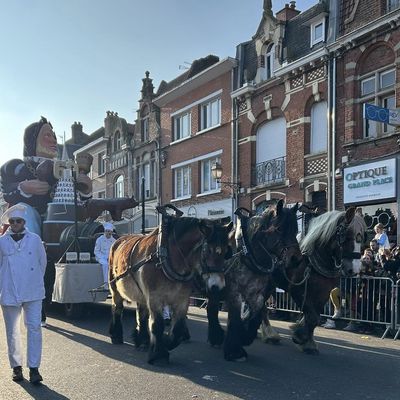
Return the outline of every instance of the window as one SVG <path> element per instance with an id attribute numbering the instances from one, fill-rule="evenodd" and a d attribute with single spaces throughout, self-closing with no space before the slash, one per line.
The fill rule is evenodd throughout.
<path id="1" fill-rule="evenodd" d="M 318 43 L 325 41 L 325 20 L 322 20 L 311 25 L 311 47 L 317 44 Z"/>
<path id="2" fill-rule="evenodd" d="M 141 138 L 142 142 L 147 142 L 149 139 L 149 119 L 150 118 L 146 117 L 141 121 Z"/>
<path id="3" fill-rule="evenodd" d="M 263 78 L 265 80 L 270 79 L 273 75 L 274 66 L 274 53 L 275 47 L 273 43 L 271 43 L 267 48 L 267 49 L 265 57 L 264 73 Z"/>
<path id="4" fill-rule="evenodd" d="M 374 104 L 378 106 L 391 109 L 396 108 L 395 93 L 395 71 L 393 68 L 388 70 L 374 72 L 373 74 L 364 78 L 360 82 L 361 104 L 365 103 Z M 364 137 L 369 138 L 376 137 L 391 133 L 394 131 L 394 127 L 390 125 L 367 119 L 363 119 L 364 123 Z"/>
<path id="5" fill-rule="evenodd" d="M 124 179 L 123 175 L 119 175 L 116 179 L 114 185 L 114 196 L 117 198 L 124 197 Z"/>
<path id="6" fill-rule="evenodd" d="M 311 123 L 310 146 L 310 153 L 313 154 L 323 152 L 327 150 L 328 127 L 327 112 L 327 102 L 320 102 L 313 105 L 311 109 Z"/>
<path id="7" fill-rule="evenodd" d="M 201 164 L 201 192 L 204 193 L 206 192 L 218 190 L 220 187 L 220 183 L 215 180 L 212 175 L 211 170 L 212 166 L 217 162 L 219 163 L 221 162 L 219 157 L 215 157 L 202 161 Z"/>
<path id="8" fill-rule="evenodd" d="M 102 175 L 106 172 L 105 169 L 105 161 L 104 156 L 105 158 L 105 152 L 100 152 L 97 157 L 98 167 L 98 175 Z"/>
<path id="9" fill-rule="evenodd" d="M 174 133 L 174 141 L 182 139 L 191 135 L 191 115 L 190 113 L 181 114 L 181 115 L 173 117 Z"/>
<path id="10" fill-rule="evenodd" d="M 203 130 L 221 124 L 221 99 L 217 98 L 207 103 L 201 105 L 201 123 L 200 130 Z"/>
<path id="11" fill-rule="evenodd" d="M 390 12 L 400 7 L 400 0 L 387 0 L 387 12 Z"/>
<path id="12" fill-rule="evenodd" d="M 114 152 L 121 150 L 122 142 L 121 134 L 118 130 L 114 135 L 114 144 L 113 148 Z"/>
<path id="13" fill-rule="evenodd" d="M 147 162 L 141 166 L 140 175 L 140 183 L 139 181 L 140 188 L 140 199 L 144 198 L 143 197 L 142 190 L 142 178 L 144 178 L 144 189 L 145 199 L 147 199 L 153 196 L 154 195 L 152 189 L 151 191 L 153 181 L 151 171 L 151 166 L 149 162 Z"/>
<path id="14" fill-rule="evenodd" d="M 261 126 L 258 130 L 256 136 L 256 165 L 254 171 L 254 181 L 255 185 L 269 185 L 284 181 L 286 166 L 286 120 L 283 118 L 277 118 Z"/>
<path id="15" fill-rule="evenodd" d="M 106 198 L 106 192 L 104 191 L 100 191 L 99 190 L 98 195 L 97 197 L 100 199 L 102 199 Z"/>
<path id="16" fill-rule="evenodd" d="M 185 166 L 180 168 L 175 169 L 175 175 L 174 173 L 175 181 L 175 198 L 177 198 L 186 197 L 191 195 L 191 167 L 189 166 Z"/>

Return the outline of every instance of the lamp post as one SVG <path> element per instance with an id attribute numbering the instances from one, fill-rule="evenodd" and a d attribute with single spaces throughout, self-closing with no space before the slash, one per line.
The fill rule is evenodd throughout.
<path id="1" fill-rule="evenodd" d="M 234 219 L 234 212 L 236 208 L 237 201 L 238 195 L 240 191 L 241 185 L 240 187 L 240 182 L 222 180 L 223 174 L 222 176 L 223 170 L 221 164 L 217 162 L 216 162 L 212 165 L 211 170 L 211 172 L 214 179 L 223 186 L 225 187 L 229 187 L 231 189 L 232 193 L 231 200 L 232 198 L 232 222 Z"/>
<path id="2" fill-rule="evenodd" d="M 142 190 L 142 233 L 144 236 L 145 232 L 145 178 L 146 177 L 142 176 L 142 181 L 141 186 Z"/>

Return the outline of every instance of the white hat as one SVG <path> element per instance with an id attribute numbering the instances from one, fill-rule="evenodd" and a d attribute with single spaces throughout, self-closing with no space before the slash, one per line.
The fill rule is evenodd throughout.
<path id="1" fill-rule="evenodd" d="M 27 209 L 25 205 L 21 204 L 16 204 L 5 211 L 1 217 L 1 223 L 4 224 L 8 224 L 9 219 L 14 218 L 20 218 L 26 221 L 27 215 Z"/>
<path id="2" fill-rule="evenodd" d="M 107 222 L 103 223 L 103 225 L 104 231 L 109 230 L 109 231 L 113 231 L 114 229 L 114 228 L 113 224 L 109 222 Z"/>

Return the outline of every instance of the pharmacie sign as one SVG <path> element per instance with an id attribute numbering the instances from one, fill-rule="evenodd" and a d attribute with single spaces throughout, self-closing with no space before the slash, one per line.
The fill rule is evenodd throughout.
<path id="1" fill-rule="evenodd" d="M 390 199 L 396 197 L 396 159 L 390 159 L 377 162 L 365 164 L 347 168 L 344 169 L 344 204 L 355 203 L 370 202 L 376 200 Z"/>

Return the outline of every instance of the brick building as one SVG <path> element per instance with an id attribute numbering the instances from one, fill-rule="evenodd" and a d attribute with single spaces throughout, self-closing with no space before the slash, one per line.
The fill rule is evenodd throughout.
<path id="1" fill-rule="evenodd" d="M 397 200 L 398 196 L 399 180 L 398 166 L 400 129 L 388 124 L 363 118 L 363 104 L 370 104 L 389 109 L 394 109 L 399 106 L 400 66 L 400 1 L 367 0 L 360 2 L 341 1 L 339 6 L 337 40 L 329 48 L 334 64 L 333 84 L 336 88 L 335 143 L 336 148 L 335 167 L 336 184 L 333 188 L 334 208 L 352 205 L 362 206 L 367 224 L 371 229 L 377 222 L 382 222 L 388 231 L 391 240 L 396 241 L 399 205 Z M 367 113 L 373 118 L 374 108 Z"/>
<path id="2" fill-rule="evenodd" d="M 235 205 L 235 195 L 230 188 L 216 181 L 210 171 L 215 162 L 223 167 L 224 179 L 229 180 L 232 175 L 232 153 L 231 94 L 232 69 L 237 61 L 230 58 L 222 60 L 210 55 L 204 58 L 195 60 L 187 71 L 170 82 L 161 82 L 154 103 L 160 110 L 160 145 L 163 157 L 161 172 L 162 193 L 161 198 L 162 203 L 172 202 L 187 215 L 198 217 L 217 218 L 232 216 Z"/>
<path id="3" fill-rule="evenodd" d="M 328 117 L 328 55 L 326 44 L 333 39 L 330 32 L 330 2 L 322 1 L 301 14 L 293 0 L 274 16 L 272 12 L 272 1 L 264 1 L 263 15 L 257 31 L 251 40 L 237 46 L 238 67 L 235 72 L 235 86 L 232 95 L 237 115 L 236 140 L 235 146 L 237 154 L 237 178 L 248 194 L 240 197 L 240 205 L 260 212 L 270 203 L 283 198 L 287 203 L 306 202 L 315 207 L 327 209 L 327 192 L 329 184 L 328 155 L 328 140 L 329 134 Z"/>

